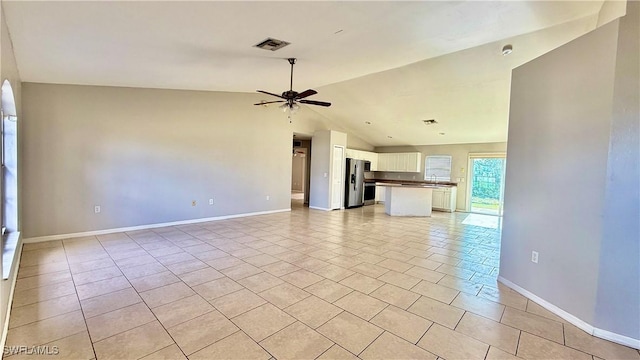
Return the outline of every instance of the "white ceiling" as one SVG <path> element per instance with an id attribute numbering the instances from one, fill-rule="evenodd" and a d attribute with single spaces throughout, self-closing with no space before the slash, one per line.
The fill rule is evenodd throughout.
<path id="1" fill-rule="evenodd" d="M 592 29 L 603 1 L 477 1 L 459 2 L 437 1 L 406 2 L 390 1 L 362 2 L 248 2 L 80 1 L 62 2 L 2 1 L 22 81 L 32 82 L 249 92 L 261 89 L 278 93 L 288 89 L 289 66 L 283 58 L 294 57 L 299 59 L 295 72 L 294 89 L 316 88 L 320 94 L 310 98 L 333 102 L 332 108 L 313 110 L 374 145 L 386 145 L 505 141 L 510 69 Z M 293 43 L 275 53 L 251 47 L 268 36 Z M 424 134 L 425 126 L 415 127 L 415 121 L 436 117 L 444 136 Z M 499 50 L 507 40 L 514 44 L 515 52 L 504 59 Z M 311 116 L 316 113 L 305 109 L 304 114 Z M 364 121 L 372 121 L 372 126 L 364 127 Z M 268 98 L 257 94 L 256 101 Z"/>

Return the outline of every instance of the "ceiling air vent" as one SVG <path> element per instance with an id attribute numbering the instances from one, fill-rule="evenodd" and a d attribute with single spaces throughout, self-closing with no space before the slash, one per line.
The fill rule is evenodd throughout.
<path id="1" fill-rule="evenodd" d="M 271 38 L 268 38 L 253 46 L 266 50 L 268 50 L 275 51 L 284 47 L 290 44 L 289 42 L 284 41 Z"/>
<path id="2" fill-rule="evenodd" d="M 423 120 L 423 123 L 426 125 L 430 125 L 437 124 L 437 121 L 434 119 L 431 119 L 427 120 Z"/>

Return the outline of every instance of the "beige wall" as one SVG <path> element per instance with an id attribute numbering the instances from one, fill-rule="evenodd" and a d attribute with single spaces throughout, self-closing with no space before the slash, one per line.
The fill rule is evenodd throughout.
<path id="1" fill-rule="evenodd" d="M 598 291 L 594 325 L 599 328 L 636 339 L 636 347 L 640 347 L 640 320 L 640 308 L 640 215 L 640 44 L 638 40 L 640 32 L 640 2 L 636 1 L 627 2 L 626 16 L 619 20 L 619 26 L 613 100 L 613 105 L 606 180 L 606 187 L 603 214 L 603 232 L 600 248 L 600 271 L 598 277 Z"/>
<path id="2" fill-rule="evenodd" d="M 291 158 L 292 127 L 280 111 L 268 111 L 251 105 L 254 99 L 250 94 L 163 90 L 24 83 L 23 90 L 25 108 L 21 138 L 23 146 L 23 230 L 26 237 L 32 237 L 80 232 L 264 211 L 288 209 L 290 205 Z M 101 214 L 94 214 L 94 205 L 101 205 Z M 215 206 L 208 205 L 208 198 L 214 198 Z M 197 201 L 197 206 L 191 206 L 192 199 Z"/>
<path id="3" fill-rule="evenodd" d="M 467 211 L 467 202 L 468 162 L 469 154 L 474 153 L 491 153 L 506 152 L 507 143 L 500 143 L 459 144 L 443 145 L 400 146 L 388 147 L 378 147 L 374 150 L 379 153 L 392 152 L 421 152 L 422 158 L 421 173 L 376 172 L 376 177 L 379 178 L 409 180 L 424 180 L 424 160 L 426 156 L 435 155 L 452 155 L 452 181 L 458 183 L 456 208 L 460 211 Z M 463 178 L 465 182 L 459 182 L 457 178 Z"/>
<path id="4" fill-rule="evenodd" d="M 337 192 L 345 192 L 342 188 L 344 183 L 342 182 L 339 187 L 334 186 L 333 179 L 334 175 L 344 177 L 344 151 L 342 159 L 333 159 L 334 146 L 341 146 L 346 152 L 347 140 L 347 134 L 338 131 L 322 130 L 316 132 L 313 137 L 312 142 L 310 184 L 310 189 L 309 206 L 313 208 L 327 210 L 332 209 L 332 196 Z M 335 164 L 336 168 L 340 168 L 340 174 L 334 171 L 334 161 L 338 161 L 342 164 Z"/>
<path id="5" fill-rule="evenodd" d="M 509 139 L 500 270 L 501 277 L 569 314 L 566 318 L 577 318 L 596 329 L 596 335 L 637 347 L 640 342 L 640 259 L 638 219 L 640 215 L 638 199 L 639 180 L 639 55 L 640 3 L 631 1 L 625 17 L 611 22 L 513 71 L 509 127 Z M 540 253 L 537 265 L 530 261 L 532 250 Z"/>

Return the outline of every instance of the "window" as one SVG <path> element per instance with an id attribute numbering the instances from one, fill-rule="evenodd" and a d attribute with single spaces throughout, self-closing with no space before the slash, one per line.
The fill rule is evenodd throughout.
<path id="1" fill-rule="evenodd" d="M 1 107 L 0 111 L 1 115 L 0 134 L 0 197 L 1 203 L 0 210 L 0 214 L 2 234 L 2 265 L 3 279 L 8 279 L 12 266 L 17 259 L 19 234 L 18 229 L 18 215 L 17 206 L 18 202 L 17 179 L 17 115 L 13 91 L 8 80 L 4 80 L 1 89 Z"/>
<path id="2" fill-rule="evenodd" d="M 435 156 L 426 156 L 425 161 L 425 172 L 424 176 L 425 180 L 446 181 L 451 181 L 451 169 L 452 157 L 448 155 L 437 155 Z"/>

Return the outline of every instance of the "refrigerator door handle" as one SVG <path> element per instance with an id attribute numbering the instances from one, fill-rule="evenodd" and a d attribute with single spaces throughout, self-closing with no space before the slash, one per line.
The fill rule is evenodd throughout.
<path id="1" fill-rule="evenodd" d="M 354 190 L 358 189 L 357 188 L 356 183 L 357 183 L 356 179 L 356 175 L 358 171 L 357 162 L 354 166 L 355 172 L 354 170 L 354 174 L 352 174 L 352 181 Z"/>

